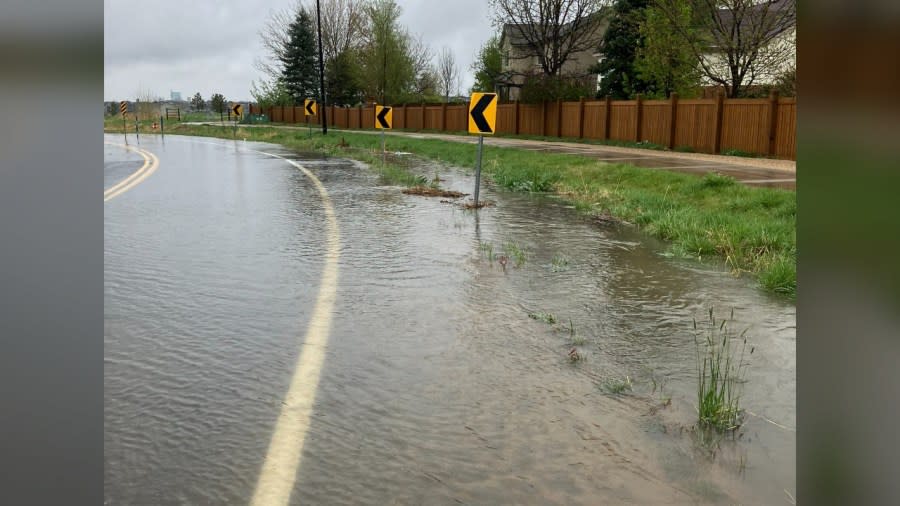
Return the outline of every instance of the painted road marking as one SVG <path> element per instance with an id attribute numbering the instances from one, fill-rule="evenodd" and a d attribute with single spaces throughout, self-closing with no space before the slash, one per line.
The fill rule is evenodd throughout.
<path id="1" fill-rule="evenodd" d="M 104 203 L 122 194 L 135 187 L 155 172 L 159 165 L 159 160 L 154 154 L 146 150 L 126 145 L 106 142 L 105 144 L 118 146 L 130 151 L 137 153 L 143 157 L 144 163 L 139 169 L 118 183 L 108 189 L 104 190 Z"/>
<path id="2" fill-rule="evenodd" d="M 337 289 L 340 236 L 335 212 L 326 188 L 314 174 L 300 164 L 276 154 L 256 151 L 262 154 L 284 160 L 304 173 L 315 185 L 322 201 L 327 220 L 327 251 L 318 296 L 300 353 L 297 360 L 293 376 L 264 461 L 251 504 L 256 505 L 288 505 L 301 460 L 323 365 Z"/>
<path id="3" fill-rule="evenodd" d="M 312 172 L 298 163 L 276 154 L 245 148 L 249 151 L 283 160 L 303 172 L 313 183 L 319 193 L 327 220 L 325 265 L 322 274 L 318 296 L 294 370 L 293 375 L 266 454 L 251 502 L 252 505 L 288 505 L 300 465 L 325 356 L 337 290 L 340 237 L 338 223 L 332 202 L 326 188 Z M 193 140 L 189 141 L 221 146 L 225 144 Z"/>

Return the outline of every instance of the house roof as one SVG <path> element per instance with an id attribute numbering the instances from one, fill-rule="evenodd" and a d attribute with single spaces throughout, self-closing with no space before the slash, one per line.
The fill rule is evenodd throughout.
<path id="1" fill-rule="evenodd" d="M 769 27 L 766 37 L 773 37 L 787 31 L 796 25 L 796 0 L 767 0 L 753 5 L 752 10 L 749 14 L 750 17 L 757 16 L 761 16 L 767 12 L 786 12 L 791 8 L 793 19 L 791 23 L 776 23 Z M 736 23 L 733 10 L 729 9 L 719 9 L 718 16 L 724 27 L 729 28 Z M 755 23 L 751 20 L 741 20 L 740 28 L 748 32 L 754 31 L 754 27 Z"/>
<path id="2" fill-rule="evenodd" d="M 500 44 L 502 48 L 506 39 L 509 39 L 510 44 L 514 46 L 528 46 L 529 42 L 522 35 L 522 27 L 530 26 L 528 24 L 504 23 L 501 35 Z M 606 14 L 608 8 L 605 6 L 589 15 L 601 18 Z M 563 25 L 561 31 L 563 35 L 567 34 L 574 24 L 574 20 Z"/>

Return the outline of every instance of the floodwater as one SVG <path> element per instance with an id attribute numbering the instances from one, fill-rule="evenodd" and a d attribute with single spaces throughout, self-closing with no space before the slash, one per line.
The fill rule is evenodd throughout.
<path id="1" fill-rule="evenodd" d="M 751 279 L 737 279 L 717 265 L 667 258 L 665 245 L 627 228 L 590 223 L 557 198 L 504 192 L 483 183 L 481 195 L 497 204 L 474 213 L 433 198 L 403 195 L 361 164 L 242 141 L 142 136 L 139 145 L 160 157 L 159 169 L 137 187 L 105 204 L 105 504 L 247 504 L 252 496 L 315 303 L 324 261 L 326 223 L 319 194 L 308 178 L 284 161 L 246 150 L 250 148 L 286 155 L 316 173 L 332 197 L 341 234 L 337 299 L 312 419 L 292 495 L 295 504 L 788 504 L 795 494 L 795 305 L 760 291 Z M 701 321 L 710 305 L 723 317 L 734 308 L 736 325 L 754 346 L 741 402 L 751 413 L 738 435 L 711 446 L 693 432 L 696 372 L 692 316 Z M 106 188 L 140 167 L 141 157 L 106 145 Z M 445 188 L 472 192 L 472 177 L 453 167 L 421 166 L 428 178 L 438 172 Z M 524 264 L 502 266 L 484 251 L 490 243 L 496 256 L 510 243 L 527 253 Z M 628 377 L 632 390 L 613 394 L 609 386 Z M 553 325 L 529 317 L 529 313 L 552 313 L 559 321 Z M 567 356 L 574 345 L 585 358 L 574 363 Z M 106 142 L 121 143 L 121 136 L 106 136 Z"/>

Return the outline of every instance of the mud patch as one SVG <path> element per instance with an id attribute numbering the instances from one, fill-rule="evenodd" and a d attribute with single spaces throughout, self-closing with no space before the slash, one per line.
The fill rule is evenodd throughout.
<path id="1" fill-rule="evenodd" d="M 456 191 L 447 190 L 425 186 L 414 186 L 403 190 L 402 193 L 410 195 L 415 195 L 431 197 L 458 198 L 468 195 L 467 194 Z"/>

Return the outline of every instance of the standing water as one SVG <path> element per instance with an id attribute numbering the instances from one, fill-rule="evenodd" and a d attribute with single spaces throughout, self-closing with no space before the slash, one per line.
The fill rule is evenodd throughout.
<path id="1" fill-rule="evenodd" d="M 720 267 L 665 257 L 666 246 L 626 227 L 596 225 L 556 198 L 481 189 L 481 196 L 496 203 L 475 213 L 435 199 L 402 194 L 359 163 L 287 152 L 271 145 L 172 137 L 141 139 L 142 147 L 159 155 L 161 168 L 139 187 L 107 204 L 105 217 L 106 503 L 247 503 L 252 495 L 314 305 L 323 264 L 325 220 L 316 189 L 302 173 L 283 161 L 246 150 L 252 148 L 288 156 L 314 172 L 332 196 L 341 235 L 337 300 L 314 410 L 292 496 L 295 503 L 436 504 L 671 504 L 722 503 L 790 504 L 795 493 L 795 308 L 790 302 L 761 292 L 750 279 L 736 279 Z M 735 325 L 754 347 L 743 388 L 744 424 L 734 435 L 714 442 L 695 429 L 697 359 L 691 318 L 702 319 L 710 306 L 722 317 L 734 309 Z M 471 193 L 474 179 L 457 170 L 424 164 L 416 169 L 430 178 L 437 171 L 445 188 Z M 107 147 L 107 170 L 126 175 L 132 156 Z"/>

